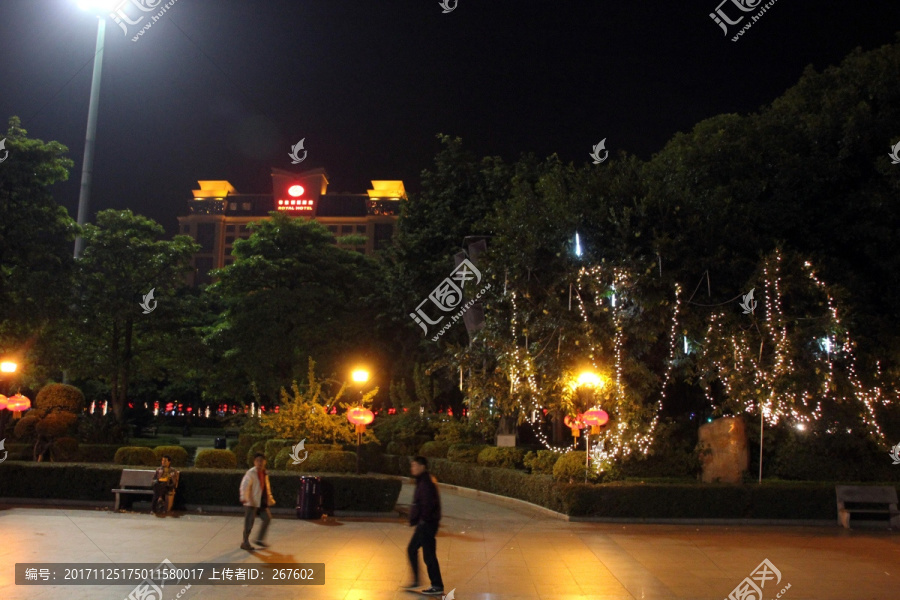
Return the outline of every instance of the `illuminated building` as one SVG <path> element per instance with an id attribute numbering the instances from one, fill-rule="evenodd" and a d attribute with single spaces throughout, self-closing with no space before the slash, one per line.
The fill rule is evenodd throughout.
<path id="1" fill-rule="evenodd" d="M 381 249 L 392 239 L 399 214 L 400 201 L 407 198 L 403 181 L 372 181 L 372 189 L 360 194 L 327 194 L 328 180 L 324 169 L 315 169 L 298 173 L 272 168 L 272 194 L 241 194 L 227 181 L 215 180 L 199 181 L 199 189 L 193 191 L 193 199 L 189 201 L 189 215 L 178 217 L 180 234 L 191 236 L 202 248 L 192 258 L 194 273 L 190 278 L 193 285 L 211 283 L 210 271 L 230 265 L 234 260 L 231 253 L 235 240 L 250 238 L 249 223 L 266 219 L 272 211 L 283 211 L 294 217 L 317 220 L 337 238 L 353 234 L 366 237 L 366 244 L 355 246 L 337 245 L 343 248 L 369 254 Z"/>

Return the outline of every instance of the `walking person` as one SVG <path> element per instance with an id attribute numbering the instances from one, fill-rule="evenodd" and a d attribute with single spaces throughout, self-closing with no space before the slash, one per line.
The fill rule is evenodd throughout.
<path id="1" fill-rule="evenodd" d="M 413 501 L 410 512 L 410 525 L 416 528 L 408 546 L 408 555 L 413 577 L 412 582 L 404 589 L 412 589 L 420 587 L 419 578 L 418 550 L 421 546 L 424 561 L 426 565 L 431 587 L 421 591 L 422 594 L 438 596 L 443 594 L 444 587 L 436 554 L 436 535 L 441 517 L 441 505 L 437 488 L 427 468 L 427 458 L 417 455 L 411 462 L 410 470 L 416 480 L 416 484 Z"/>
<path id="2" fill-rule="evenodd" d="M 266 548 L 265 536 L 272 517 L 268 507 L 275 505 L 275 501 L 271 493 L 271 487 L 266 469 L 266 456 L 258 452 L 254 458 L 254 466 L 245 473 L 240 485 L 240 500 L 245 508 L 245 519 L 241 549 L 251 551 L 257 549 L 250 545 L 249 537 L 256 517 L 259 514 L 262 524 L 255 543 L 259 547 Z"/>

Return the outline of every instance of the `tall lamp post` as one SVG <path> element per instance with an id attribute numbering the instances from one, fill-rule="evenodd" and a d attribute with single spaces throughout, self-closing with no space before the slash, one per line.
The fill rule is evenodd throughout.
<path id="1" fill-rule="evenodd" d="M 8 409 L 8 400 L 7 396 L 10 392 L 10 384 L 8 383 L 3 387 L 3 391 L 6 395 L 0 394 L 0 439 L 2 439 L 4 434 L 10 412 Z M 14 361 L 5 360 L 0 363 L 0 378 L 11 380 L 12 376 L 16 371 L 18 366 Z"/>
<path id="2" fill-rule="evenodd" d="M 101 81 L 106 21 L 104 16 L 115 8 L 118 0 L 75 0 L 79 8 L 94 14 L 98 17 L 98 28 L 93 70 L 83 162 L 77 217 L 77 223 L 80 227 L 85 225 L 88 219 L 90 196 L 92 184 L 92 178 Z M 84 239 L 79 235 L 75 239 L 74 257 L 79 258 L 83 252 L 84 246 Z"/>
<path id="3" fill-rule="evenodd" d="M 572 385 L 576 392 L 581 395 L 582 403 L 586 406 L 591 406 L 593 403 L 593 392 L 603 388 L 605 384 L 604 379 L 599 375 L 590 371 L 586 371 L 581 373 Z M 605 424 L 608 420 L 608 416 L 605 412 L 595 408 L 586 412 L 579 416 L 583 424 L 591 426 L 586 432 L 586 452 L 585 475 L 585 482 L 587 482 L 589 468 L 590 452 L 590 433 L 599 434 L 599 427 Z"/>
<path id="4" fill-rule="evenodd" d="M 357 440 L 356 456 L 357 468 L 357 474 L 361 474 L 360 461 L 360 448 L 362 435 L 365 431 L 365 427 L 374 420 L 374 414 L 369 410 L 362 407 L 361 402 L 363 393 L 361 387 L 369 380 L 369 372 L 364 369 L 356 369 L 351 374 L 351 380 L 360 387 L 360 406 L 352 408 L 347 412 L 347 419 L 356 426 Z"/>

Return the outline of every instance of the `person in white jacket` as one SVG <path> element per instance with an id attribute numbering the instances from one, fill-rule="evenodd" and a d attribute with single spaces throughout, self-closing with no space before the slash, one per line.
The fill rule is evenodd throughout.
<path id="1" fill-rule="evenodd" d="M 240 485 L 240 500 L 245 508 L 245 521 L 241 549 L 251 551 L 257 549 L 250 545 L 249 539 L 256 515 L 260 516 L 262 523 L 257 539 L 254 543 L 258 546 L 265 548 L 269 545 L 264 541 L 271 518 L 269 507 L 276 503 L 271 493 L 271 487 L 266 469 L 266 456 L 258 452 L 254 458 L 254 466 L 245 473 Z"/>

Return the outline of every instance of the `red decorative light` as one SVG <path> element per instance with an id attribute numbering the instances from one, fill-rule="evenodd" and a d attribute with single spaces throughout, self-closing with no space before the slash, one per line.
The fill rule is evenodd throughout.
<path id="1" fill-rule="evenodd" d="M 171 403 L 167 403 L 166 406 L 165 411 L 167 412 L 171 412 L 174 408 L 174 404 L 170 402 Z"/>
<path id="2" fill-rule="evenodd" d="M 288 191 L 289 195 L 296 198 L 302 196 L 305 190 L 302 186 L 296 184 L 289 187 Z"/>
<path id="3" fill-rule="evenodd" d="M 6 408 L 7 407 L 8 399 L 7 397 L 1 394 L 0 395 L 0 410 L 2 410 Z"/>
<path id="4" fill-rule="evenodd" d="M 388 414 L 391 415 L 396 414 L 396 409 L 394 408 L 389 408 L 388 410 Z"/>
<path id="5" fill-rule="evenodd" d="M 595 426 L 599 427 L 605 425 L 609 420 L 609 414 L 597 407 L 586 412 L 582 415 L 584 423 L 593 427 Z"/>
<path id="6" fill-rule="evenodd" d="M 274 413 L 278 414 L 280 409 L 280 406 L 276 406 L 274 409 Z"/>
<path id="7" fill-rule="evenodd" d="M 369 425 L 374 419 L 374 415 L 372 411 L 361 407 L 355 407 L 348 410 L 347 416 L 348 421 L 356 425 Z"/>
<path id="8" fill-rule="evenodd" d="M 6 399 L 7 400 L 6 405 L 7 410 L 14 412 L 19 412 L 27 410 L 31 408 L 31 403 L 30 399 L 18 393 Z"/>
<path id="9" fill-rule="evenodd" d="M 585 428 L 585 424 L 581 415 L 573 418 L 567 415 L 564 419 L 564 424 L 571 429 L 573 437 L 579 437 L 581 429 Z"/>

